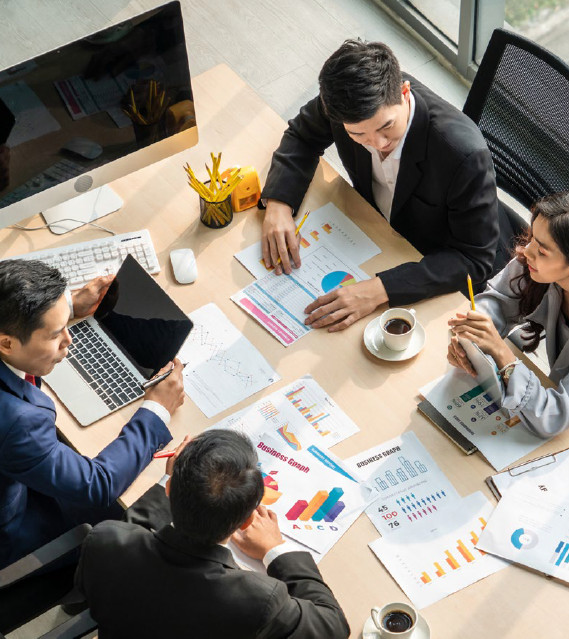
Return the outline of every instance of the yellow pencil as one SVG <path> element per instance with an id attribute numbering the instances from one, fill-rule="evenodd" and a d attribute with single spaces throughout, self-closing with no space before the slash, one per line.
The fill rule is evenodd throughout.
<path id="1" fill-rule="evenodd" d="M 295 233 L 295 235 L 298 235 L 300 231 L 301 228 L 305 222 L 310 212 L 310 210 L 307 210 L 300 222 L 296 228 Z"/>
<path id="2" fill-rule="evenodd" d="M 467 278 L 467 282 L 469 294 L 471 304 L 471 308 L 474 312 L 476 310 L 473 291 L 472 282 L 470 275 L 468 273 Z"/>
<path id="3" fill-rule="evenodd" d="M 305 222 L 311 210 L 307 210 L 300 222 L 296 228 L 295 232 L 295 236 L 299 236 L 298 235 L 302 226 Z M 276 264 L 280 264 L 282 261 L 280 257 L 279 257 Z"/>

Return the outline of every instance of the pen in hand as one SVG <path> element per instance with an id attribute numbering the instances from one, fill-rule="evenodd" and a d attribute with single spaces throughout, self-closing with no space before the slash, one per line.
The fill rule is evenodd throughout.
<path id="1" fill-rule="evenodd" d="M 298 235 L 310 212 L 310 210 L 307 210 L 300 222 L 296 228 L 295 232 L 295 236 L 299 236 Z M 277 264 L 280 264 L 282 261 L 280 257 L 277 260 Z"/>
<path id="2" fill-rule="evenodd" d="M 467 281 L 468 289 L 471 305 L 471 310 L 476 311 L 473 291 L 472 282 L 470 275 L 468 273 L 467 277 Z"/>
<path id="3" fill-rule="evenodd" d="M 146 390 L 154 386 L 165 379 L 171 374 L 174 369 L 174 365 L 172 363 L 172 367 L 167 371 L 159 375 L 153 377 L 145 382 L 141 384 L 142 390 Z M 185 368 L 188 362 L 182 363 L 182 368 Z"/>
<path id="4" fill-rule="evenodd" d="M 153 455 L 153 459 L 168 458 L 170 458 L 174 456 L 176 451 L 160 451 L 162 452 L 158 452 Z"/>

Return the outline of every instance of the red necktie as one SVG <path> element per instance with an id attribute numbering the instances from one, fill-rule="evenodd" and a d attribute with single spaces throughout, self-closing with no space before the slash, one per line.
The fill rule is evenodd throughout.
<path id="1" fill-rule="evenodd" d="M 29 374 L 25 374 L 25 380 L 35 386 L 37 385 L 35 376 Z"/>

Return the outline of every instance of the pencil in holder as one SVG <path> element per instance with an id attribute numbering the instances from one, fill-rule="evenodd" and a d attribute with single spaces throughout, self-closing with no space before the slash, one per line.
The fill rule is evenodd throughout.
<path id="1" fill-rule="evenodd" d="M 200 208 L 200 221 L 206 226 L 213 229 L 217 229 L 222 228 L 230 224 L 233 218 L 233 211 L 231 201 L 231 193 L 227 198 L 218 202 L 208 201 L 200 196 L 199 200 Z"/>

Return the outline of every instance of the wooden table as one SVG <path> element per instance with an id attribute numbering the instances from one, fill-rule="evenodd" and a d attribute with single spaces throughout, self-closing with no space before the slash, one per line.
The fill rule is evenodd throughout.
<path id="1" fill-rule="evenodd" d="M 458 293 L 415 304 L 418 319 L 424 325 L 428 339 L 420 355 L 406 362 L 389 362 L 376 359 L 364 348 L 362 336 L 366 324 L 381 311 L 337 334 L 314 331 L 287 349 L 229 300 L 230 295 L 252 282 L 252 277 L 233 257 L 234 253 L 259 240 L 262 214 L 255 209 L 236 214 L 230 227 L 212 231 L 199 222 L 198 196 L 188 187 L 182 166 L 186 161 L 200 173 L 211 152 L 223 151 L 223 166 L 254 164 L 264 182 L 273 150 L 277 146 L 286 124 L 231 70 L 222 64 L 193 79 L 200 141 L 197 146 L 115 182 L 112 186 L 125 201 L 124 208 L 101 222 L 118 232 L 150 228 L 162 269 L 157 280 L 188 314 L 209 301 L 216 303 L 234 325 L 262 352 L 282 377 L 281 381 L 210 420 L 188 399 L 172 419 L 171 428 L 176 445 L 187 432 L 194 434 L 305 374 L 311 374 L 357 424 L 362 431 L 334 447 L 333 452 L 342 459 L 412 429 L 463 497 L 480 489 L 492 499 L 482 480 L 494 471 L 479 455 L 467 457 L 416 411 L 418 388 L 446 371 L 447 319 L 458 307 L 466 308 L 466 300 Z M 529 638 L 566 636 L 565 621 L 569 621 L 568 593 L 564 586 L 517 567 L 510 567 L 423 610 L 433 638 Z M 366 545 L 379 535 L 367 517 L 362 515 L 320 563 L 322 573 L 344 608 L 355 637 L 359 636 L 371 606 L 407 598 Z M 383 252 L 362 266 L 370 274 L 421 256 L 323 160 L 303 204 L 313 210 L 331 201 L 357 223 L 364 232 L 381 246 Z M 81 428 L 55 399 L 58 406 L 58 428 L 71 444 L 84 455 L 94 456 L 117 435 L 138 405 L 130 406 L 87 428 Z M 5 257 L 36 249 L 101 237 L 99 231 L 85 227 L 61 238 L 46 231 L 30 233 L 7 229 L 0 232 L 0 256 Z M 192 286 L 175 284 L 169 263 L 170 250 L 190 246 L 198 257 L 199 277 Z M 164 461 L 153 461 L 122 497 L 127 506 L 164 474 Z M 568 434 L 542 446 L 537 454 L 545 454 L 569 446 Z M 37 217 L 29 221 L 30 227 L 40 223 Z"/>

